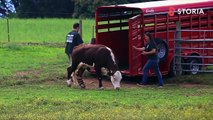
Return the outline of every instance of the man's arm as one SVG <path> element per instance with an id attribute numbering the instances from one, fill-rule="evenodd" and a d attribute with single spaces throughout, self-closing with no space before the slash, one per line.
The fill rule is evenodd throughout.
<path id="1" fill-rule="evenodd" d="M 138 48 L 134 46 L 133 47 L 134 49 L 138 51 L 144 51 L 145 49 L 145 47 L 139 48 Z"/>
<path id="2" fill-rule="evenodd" d="M 153 49 L 152 50 L 148 52 L 144 51 L 142 53 L 143 55 L 154 54 L 156 53 L 156 49 L 155 48 Z"/>
<path id="3" fill-rule="evenodd" d="M 77 44 L 78 45 L 83 43 L 83 41 L 81 37 L 80 34 L 77 34 L 76 39 L 77 37 L 77 42 L 76 40 Z"/>

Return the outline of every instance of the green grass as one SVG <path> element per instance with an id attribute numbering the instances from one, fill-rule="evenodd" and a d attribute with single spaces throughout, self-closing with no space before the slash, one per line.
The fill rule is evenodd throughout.
<path id="1" fill-rule="evenodd" d="M 171 78 L 168 79 L 168 81 L 172 81 L 174 83 L 187 83 L 200 84 L 213 85 L 212 76 L 212 74 L 210 73 L 203 74 L 201 72 L 200 74 L 194 75 L 183 75 L 178 77 L 178 76 Z"/>
<path id="2" fill-rule="evenodd" d="M 7 44 L 1 44 L 0 49 L 0 59 L 1 57 L 0 62 L 1 66 L 0 71 L 0 85 L 11 85 L 29 83 L 38 83 L 44 81 L 48 79 L 50 80 L 54 80 L 60 77 L 61 78 L 65 77 L 66 72 L 66 68 L 68 65 L 68 59 L 64 52 L 64 48 L 60 47 L 39 45 L 38 46 L 32 45 L 28 45 L 9 43 Z"/>
<path id="3" fill-rule="evenodd" d="M 45 119 L 62 120 L 66 119 L 95 120 L 115 119 L 118 120 L 142 120 L 140 119 L 151 120 L 155 119 L 158 120 L 186 120 L 197 119 L 210 120 L 213 116 L 213 87 L 212 76 L 208 74 L 204 74 L 193 76 L 184 76 L 166 79 L 179 83 L 207 84 L 209 85 L 201 85 L 193 87 L 182 87 L 177 84 L 165 84 L 165 88 L 159 89 L 153 86 L 150 86 L 146 88 L 123 88 L 119 91 L 110 89 L 102 90 L 82 90 L 78 88 L 70 88 L 66 87 L 66 69 L 68 65 L 68 59 L 64 52 L 64 44 L 65 36 L 70 29 L 71 24 L 79 20 L 63 19 L 11 19 L 11 42 L 7 43 L 6 20 L 4 19 L 0 19 L 0 91 L 0 120 L 15 119 L 15 120 L 32 119 L 47 120 Z M 91 39 L 91 27 L 93 24 L 93 20 L 84 20 L 84 30 L 83 39 Z"/>
<path id="4" fill-rule="evenodd" d="M 64 48 L 58 48 L 42 46 L 32 46 L 30 45 L 24 46 L 17 44 L 7 44 L 0 46 L 0 53 L 1 51 L 0 57 L 3 59 L 0 59 L 1 67 L 0 75 L 10 75 L 15 72 L 19 71 L 23 71 L 31 69 L 43 69 L 43 67 L 48 66 L 55 64 L 65 64 L 67 58 L 65 58 Z"/>
<path id="5" fill-rule="evenodd" d="M 183 88 L 175 86 L 171 86 L 167 85 L 164 89 L 158 89 L 151 86 L 147 88 L 123 89 L 119 91 L 111 90 L 84 90 L 73 88 L 68 88 L 61 82 L 57 83 L 53 83 L 50 85 L 46 84 L 38 85 L 28 85 L 5 87 L 0 88 L 1 93 L 0 98 L 0 119 L 61 119 L 72 119 L 91 120 L 114 119 L 123 120 L 135 119 L 139 120 L 144 119 L 152 120 L 154 119 L 165 120 L 169 119 L 176 120 L 200 119 L 207 120 L 211 120 L 213 113 L 213 101 L 212 103 L 213 96 L 212 87 L 207 86 L 205 87 Z"/>
<path id="6" fill-rule="evenodd" d="M 146 88 L 133 88 L 131 89 L 123 88 L 119 91 L 111 89 L 101 90 L 82 90 L 78 88 L 70 88 L 66 87 L 65 79 L 66 73 L 66 68 L 68 65 L 67 57 L 64 53 L 64 48 L 55 46 L 54 43 L 52 46 L 46 45 L 34 45 L 9 43 L 0 45 L 0 57 L 5 59 L 0 59 L 1 68 L 0 85 L 0 119 L 45 119 L 78 119 L 82 120 L 89 119 L 93 120 L 108 119 L 129 119 L 133 119 L 137 120 L 146 119 L 150 120 L 157 119 L 172 119 L 177 120 L 181 119 L 185 120 L 192 119 L 198 119 L 211 120 L 213 113 L 213 97 L 212 86 L 207 85 L 187 88 L 176 85 L 166 85 L 164 89 L 158 89 L 154 86 L 150 86 Z"/>
<path id="7" fill-rule="evenodd" d="M 72 30 L 72 26 L 75 22 L 79 22 L 79 20 L 77 19 L 9 19 L 10 37 L 10 41 L 13 42 L 27 42 L 40 43 L 44 42 L 51 43 L 55 42 L 58 43 L 64 43 L 65 41 L 65 37 L 68 32 Z M 95 23 L 96 22 L 92 19 L 83 19 L 83 40 L 87 43 L 89 42 L 92 36 L 92 27 Z M 7 42 L 8 40 L 7 27 L 7 23 L 6 19 L 0 19 L 0 32 L 1 30 L 0 37 L 0 42 Z"/>

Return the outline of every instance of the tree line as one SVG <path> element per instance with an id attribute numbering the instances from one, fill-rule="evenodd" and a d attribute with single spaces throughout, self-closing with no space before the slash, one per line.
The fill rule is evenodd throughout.
<path id="1" fill-rule="evenodd" d="M 96 8 L 99 6 L 108 5 L 124 4 L 131 3 L 141 2 L 152 1 L 157 1 L 155 0 L 11 0 L 14 5 L 16 9 L 16 13 L 9 16 L 13 17 L 24 18 L 77 18 L 81 17 L 88 18 L 94 18 Z M 1 4 L 3 4 L 5 0 L 0 0 Z"/>

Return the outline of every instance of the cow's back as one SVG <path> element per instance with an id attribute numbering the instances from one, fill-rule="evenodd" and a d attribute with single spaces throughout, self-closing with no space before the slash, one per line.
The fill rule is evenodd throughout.
<path id="1" fill-rule="evenodd" d="M 108 60 L 110 56 L 110 52 L 107 48 L 107 47 L 103 45 L 91 44 L 82 44 L 74 48 L 72 55 L 73 62 L 74 61 L 78 62 L 77 63 L 81 62 L 86 63 L 92 65 L 93 65 L 93 63 L 104 65 L 105 65 Z"/>

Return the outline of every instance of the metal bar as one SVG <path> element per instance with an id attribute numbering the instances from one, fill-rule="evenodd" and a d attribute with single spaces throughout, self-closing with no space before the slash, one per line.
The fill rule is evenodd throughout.
<path id="1" fill-rule="evenodd" d="M 177 65 L 193 65 L 206 66 L 213 66 L 213 64 L 201 64 L 197 63 L 199 64 L 195 63 L 194 64 L 190 63 L 177 63 Z"/>
<path id="2" fill-rule="evenodd" d="M 203 46 L 202 55 L 204 55 L 205 41 L 206 37 L 205 39 L 206 33 L 204 30 L 204 41 L 202 42 L 203 44 L 202 43 Z M 204 58 L 202 58 L 202 61 L 204 61 Z M 205 48 L 205 50 L 206 50 L 206 49 Z"/>
<path id="3" fill-rule="evenodd" d="M 213 38 L 207 38 L 206 40 L 206 36 L 207 32 L 213 33 L 213 30 L 185 30 L 177 29 L 176 27 L 176 35 L 174 41 L 174 58 L 197 58 L 202 59 L 203 62 L 205 58 L 209 58 L 212 59 L 213 57 L 213 56 L 205 56 L 204 55 L 205 50 L 209 50 L 207 51 L 213 50 L 213 48 L 205 46 L 205 44 L 211 44 L 213 42 Z M 181 37 L 179 37 L 178 39 L 177 34 L 183 32 L 198 32 L 200 34 L 202 31 L 204 35 L 203 35 L 202 40 L 200 35 L 199 38 L 200 39 L 181 39 Z M 177 54 L 177 51 L 180 51 L 185 49 L 186 50 L 202 50 L 201 54 L 204 56 L 194 56 L 186 55 Z M 201 64 L 203 63 L 187 63 L 177 62 L 177 61 L 173 64 L 176 66 L 182 66 L 183 68 L 183 65 L 191 65 L 196 66 L 194 65 L 206 67 L 208 68 L 208 66 L 213 66 L 213 64 L 211 63 Z M 211 69 L 194 70 L 184 69 L 180 67 L 176 67 L 175 70 L 176 71 L 183 71 L 198 72 L 209 73 L 213 73 L 213 70 Z M 196 48 L 195 47 L 193 48 L 183 46 L 183 47 L 177 45 L 178 42 L 178 44 L 183 43 L 191 43 L 191 45 L 194 41 L 196 44 L 200 44 L 200 46 Z M 177 24 L 176 26 L 178 27 Z"/>
<path id="4" fill-rule="evenodd" d="M 191 70 L 186 70 L 182 69 L 182 71 L 191 72 L 196 72 L 203 73 L 201 72 L 206 73 L 213 73 L 213 70 L 197 70 L 199 71 Z"/>
<path id="5" fill-rule="evenodd" d="M 197 70 L 199 71 L 195 70 L 191 70 L 181 69 L 182 71 L 189 72 L 200 72 L 198 73 L 204 72 L 209 73 L 213 73 L 213 70 Z M 177 71 L 179 70 L 177 69 L 176 69 Z"/>
<path id="6" fill-rule="evenodd" d="M 181 39 L 181 31 L 180 33 L 181 29 L 181 22 L 179 21 L 177 22 L 176 23 L 176 30 L 177 30 L 176 34 L 175 39 Z M 174 50 L 174 54 L 178 56 L 176 56 L 174 57 L 175 63 L 181 63 L 181 49 L 177 49 L 179 50 Z M 181 71 L 182 67 L 181 65 L 177 65 L 176 67 L 176 71 L 177 75 L 181 75 L 182 73 L 182 69 Z M 182 47 L 181 46 L 180 42 L 175 42 L 175 44 L 174 48 L 178 47 Z"/>
<path id="7" fill-rule="evenodd" d="M 190 40 L 184 39 L 186 40 L 180 39 L 175 39 L 175 41 L 180 42 L 204 42 L 202 41 L 209 42 L 213 42 L 213 39 L 196 39 Z"/>
<path id="8" fill-rule="evenodd" d="M 179 32 L 191 32 L 189 31 L 194 32 L 198 32 L 202 31 L 203 33 L 203 31 L 208 32 L 213 32 L 213 30 L 176 30 Z"/>
<path id="9" fill-rule="evenodd" d="M 179 57 L 192 58 L 213 58 L 213 56 L 192 56 L 180 55 L 175 55 L 173 56 Z"/>
<path id="10" fill-rule="evenodd" d="M 195 48 L 183 47 L 177 47 L 174 49 L 180 49 L 184 50 L 182 49 L 189 50 L 213 50 L 213 48 Z"/>

